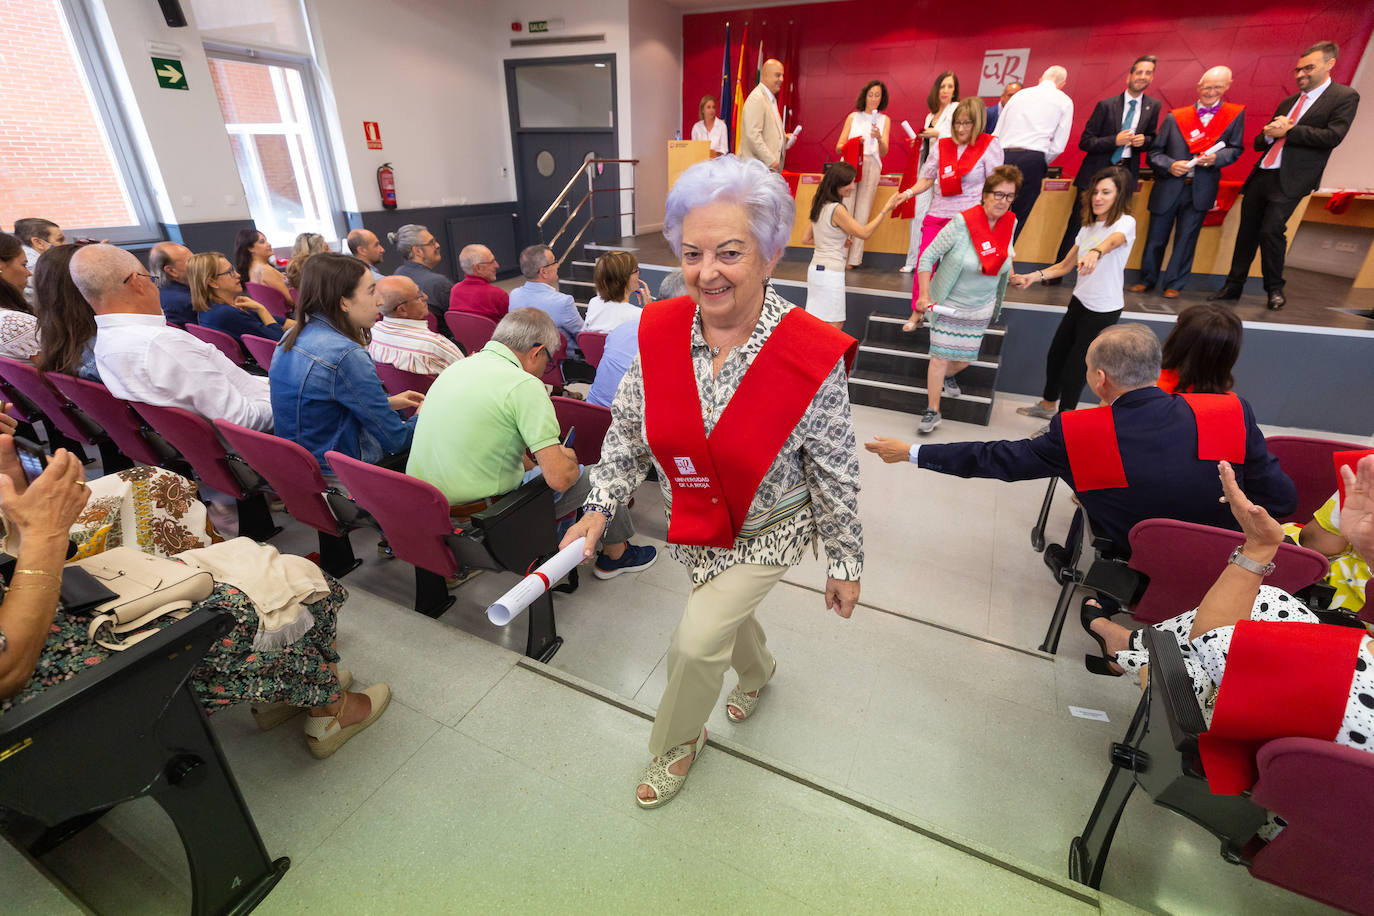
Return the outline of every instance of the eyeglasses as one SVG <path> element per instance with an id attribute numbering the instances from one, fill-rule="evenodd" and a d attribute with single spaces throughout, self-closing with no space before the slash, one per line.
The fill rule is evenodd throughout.
<path id="1" fill-rule="evenodd" d="M 398 308 L 407 304 L 412 301 L 418 301 L 427 302 L 428 300 L 427 294 L 422 290 L 417 296 L 409 297 L 396 303 L 396 307 Z"/>
<path id="2" fill-rule="evenodd" d="M 122 283 L 127 285 L 134 277 L 139 276 L 143 277 L 153 284 L 157 285 L 156 279 L 151 275 L 147 273 L 139 271 L 135 271 L 127 276 Z"/>
<path id="3" fill-rule="evenodd" d="M 1294 67 L 1294 75 L 1303 75 L 1312 73 L 1316 69 L 1317 65 L 1315 64 L 1311 64 L 1303 66 Z"/>
<path id="4" fill-rule="evenodd" d="M 952 122 L 954 127 L 967 127 L 972 126 L 974 122 L 970 120 L 961 120 Z"/>
<path id="5" fill-rule="evenodd" d="M 216 278 L 229 276 L 231 275 L 238 276 L 237 272 L 235 268 L 231 267 L 215 274 Z"/>
<path id="6" fill-rule="evenodd" d="M 545 264 L 541 269 L 557 268 L 559 262 L 555 259 Z"/>
<path id="7" fill-rule="evenodd" d="M 426 248 L 430 247 L 439 248 L 440 244 L 436 239 L 432 239 L 428 242 L 422 243 L 417 247 Z"/>
<path id="8" fill-rule="evenodd" d="M 1014 200 L 1016 196 L 1015 192 L 1008 192 L 992 191 L 991 196 L 998 201 L 1005 201 L 1010 202 Z"/>

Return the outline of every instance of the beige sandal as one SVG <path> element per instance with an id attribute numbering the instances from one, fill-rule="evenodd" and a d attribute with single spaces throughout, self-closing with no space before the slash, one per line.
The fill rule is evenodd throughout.
<path id="1" fill-rule="evenodd" d="M 256 724 L 260 731 L 269 731 L 305 711 L 305 707 L 297 706 L 283 701 L 251 706 L 250 711 Z M 346 692 L 354 679 L 350 670 L 338 668 L 336 672 L 341 693 Z"/>
<path id="2" fill-rule="evenodd" d="M 374 723 L 386 709 L 390 699 L 389 687 L 383 683 L 373 685 L 362 692 L 371 701 L 371 711 L 367 718 L 348 727 L 341 726 L 340 717 L 346 705 L 349 694 L 345 693 L 340 705 L 339 714 L 332 716 L 306 716 L 305 731 L 310 752 L 318 759 L 329 757 L 354 736 Z"/>
<path id="3" fill-rule="evenodd" d="M 644 777 L 636 787 L 636 801 L 641 808 L 649 809 L 660 807 L 675 797 L 680 791 L 705 746 L 707 733 L 704 725 L 696 741 L 677 745 L 669 749 L 664 755 L 654 758 L 646 770 Z M 695 756 L 687 772 L 681 775 L 672 774 L 669 768 L 684 758 L 695 754 Z M 640 798 L 637 790 L 639 785 L 647 785 L 655 791 L 655 798 L 648 800 Z"/>
<path id="4" fill-rule="evenodd" d="M 774 656 L 770 674 L 764 685 L 760 686 L 753 697 L 738 684 L 726 698 L 726 710 L 728 718 L 733 722 L 741 722 L 748 718 L 756 708 L 762 687 L 771 681 L 776 672 L 777 662 Z M 738 708 L 740 712 L 739 716 L 733 712 L 732 707 Z"/>

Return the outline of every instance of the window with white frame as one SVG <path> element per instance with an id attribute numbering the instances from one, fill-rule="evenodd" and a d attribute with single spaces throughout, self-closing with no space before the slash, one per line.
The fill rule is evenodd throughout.
<path id="1" fill-rule="evenodd" d="M 258 60 L 209 49 L 210 72 L 253 221 L 275 247 L 289 247 L 298 233 L 317 232 L 333 243 L 340 238 L 329 191 L 329 180 L 308 102 L 310 95 L 302 65 L 279 60 Z"/>

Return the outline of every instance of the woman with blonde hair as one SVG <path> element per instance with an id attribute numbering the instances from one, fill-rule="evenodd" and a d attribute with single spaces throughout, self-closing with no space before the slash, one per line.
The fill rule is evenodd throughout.
<path id="1" fill-rule="evenodd" d="M 299 290 L 300 274 L 306 260 L 311 256 L 318 253 L 330 250 L 324 237 L 318 233 L 306 232 L 298 234 L 294 242 L 290 260 L 285 270 L 286 281 L 291 290 Z"/>
<path id="2" fill-rule="evenodd" d="M 228 334 L 241 342 L 242 335 L 247 334 L 279 341 L 285 331 L 294 323 L 288 319 L 283 324 L 262 305 L 242 293 L 243 286 L 238 273 L 223 254 L 216 252 L 194 254 L 187 262 L 186 274 L 193 307 L 197 313 L 200 326 Z"/>
<path id="3" fill-rule="evenodd" d="M 639 318 L 640 307 L 629 301 L 638 292 L 645 306 L 654 300 L 647 286 L 640 278 L 638 261 L 634 255 L 626 251 L 611 251 L 602 255 L 596 262 L 593 279 L 597 294 L 588 304 L 584 332 L 609 333 L 622 323 Z"/>

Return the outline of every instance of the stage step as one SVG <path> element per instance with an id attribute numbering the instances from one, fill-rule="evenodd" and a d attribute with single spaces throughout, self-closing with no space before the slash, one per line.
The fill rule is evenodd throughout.
<path id="1" fill-rule="evenodd" d="M 875 312 L 869 315 L 855 365 L 849 380 L 850 402 L 919 415 L 927 408 L 926 374 L 929 363 L 929 331 L 926 325 L 909 334 L 900 329 L 906 319 Z M 985 333 L 978 358 L 957 375 L 961 393 L 958 398 L 942 397 L 940 411 L 945 419 L 989 425 L 995 391 L 1005 327 L 992 327 Z"/>

